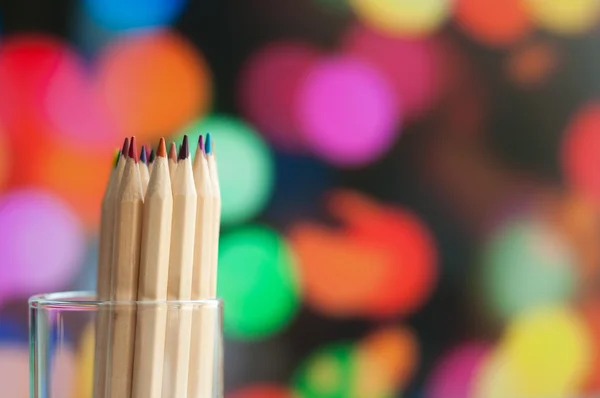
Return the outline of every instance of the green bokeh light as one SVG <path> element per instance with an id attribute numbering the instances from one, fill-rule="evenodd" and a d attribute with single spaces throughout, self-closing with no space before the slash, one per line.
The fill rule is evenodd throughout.
<path id="1" fill-rule="evenodd" d="M 291 321 L 299 306 L 299 294 L 293 258 L 288 246 L 276 232 L 265 227 L 249 226 L 224 235 L 220 240 L 218 294 L 225 301 L 224 322 L 225 333 L 230 337 L 243 340 L 264 338 L 279 331 Z"/>
<path id="2" fill-rule="evenodd" d="M 487 244 L 484 251 L 483 286 L 487 301 L 496 314 L 503 318 L 509 318 L 531 308 L 553 303 L 561 303 L 568 299 L 575 288 L 574 262 L 569 248 L 553 230 L 539 220 L 523 219 L 513 221 L 500 228 Z"/>
<path id="3" fill-rule="evenodd" d="M 252 128 L 242 121 L 234 117 L 223 115 L 214 115 L 200 121 L 195 122 L 181 133 L 189 135 L 190 141 L 196 143 L 201 134 L 210 133 L 214 138 L 216 155 L 218 160 L 218 166 L 222 200 L 222 223 L 227 224 L 232 224 L 244 222 L 253 217 L 264 208 L 270 198 L 274 184 L 274 168 L 272 155 L 266 144 Z M 192 155 L 195 156 L 197 145 L 191 145 Z"/>
<path id="4" fill-rule="evenodd" d="M 354 352 L 354 345 L 347 343 L 338 343 L 323 348 L 308 357 L 296 372 L 294 376 L 294 387 L 298 395 L 302 398 L 344 398 L 352 396 L 351 391 L 355 369 Z"/>

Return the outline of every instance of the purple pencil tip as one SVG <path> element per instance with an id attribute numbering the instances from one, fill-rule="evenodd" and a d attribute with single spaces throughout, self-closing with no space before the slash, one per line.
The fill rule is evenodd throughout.
<path id="1" fill-rule="evenodd" d="M 190 154 L 189 149 L 188 136 L 184 135 L 182 144 L 180 148 L 178 160 L 183 160 L 188 158 Z"/>

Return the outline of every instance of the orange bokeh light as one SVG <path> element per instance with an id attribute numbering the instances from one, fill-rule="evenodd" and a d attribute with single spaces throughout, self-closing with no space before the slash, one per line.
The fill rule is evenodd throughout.
<path id="1" fill-rule="evenodd" d="M 331 195 L 328 205 L 330 213 L 345 223 L 343 229 L 334 229 L 312 224 L 301 224 L 291 230 L 290 240 L 298 257 L 303 288 L 307 301 L 323 312 L 333 315 L 365 315 L 378 317 L 409 313 L 417 309 L 428 297 L 434 286 L 436 272 L 436 250 L 434 242 L 427 228 L 410 212 L 396 208 L 387 207 L 356 193 L 341 191 Z"/>
<path id="2" fill-rule="evenodd" d="M 560 60 L 556 48 L 549 43 L 541 42 L 528 44 L 516 50 L 507 58 L 506 66 L 506 71 L 510 79 L 517 84 L 527 87 L 535 86 L 544 83 L 555 69 Z"/>
<path id="3" fill-rule="evenodd" d="M 99 212 L 101 201 L 111 168 L 114 153 L 106 151 L 83 150 L 79 147 L 65 141 L 52 139 L 49 134 L 43 134 L 43 129 L 34 123 L 24 123 L 11 132 L 14 148 L 24 148 L 19 152 L 24 155 L 14 157 L 13 168 L 9 182 L 11 187 L 32 186 L 48 189 L 63 198 L 81 218 L 82 222 L 90 229 L 95 229 L 99 221 Z M 36 137 L 34 142 L 29 141 L 31 137 Z"/>
<path id="4" fill-rule="evenodd" d="M 193 47 L 177 34 L 162 31 L 129 36 L 110 45 L 100 57 L 97 85 L 104 103 L 126 134 L 138 136 L 141 141 L 153 141 L 164 135 L 177 131 L 208 111 L 211 95 L 211 78 L 207 64 Z"/>
<path id="5" fill-rule="evenodd" d="M 286 388 L 274 385 L 268 384 L 261 384 L 243 388 L 228 395 L 227 394 L 227 398 L 295 398 L 295 395 L 291 391 Z"/>
<path id="6" fill-rule="evenodd" d="M 586 323 L 590 331 L 590 335 L 592 339 L 593 350 L 592 361 L 589 367 L 588 375 L 585 378 L 580 391 L 582 395 L 592 395 L 600 391 L 600 297 L 595 296 L 586 298 L 579 306 L 583 319 Z"/>
<path id="7" fill-rule="evenodd" d="M 565 135 L 562 147 L 562 162 L 563 172 L 567 181 L 575 191 L 578 191 L 594 200 L 595 206 L 600 206 L 600 169 L 598 166 L 598 153 L 600 153 L 600 103 L 593 102 L 586 105 L 575 114 L 570 123 Z"/>
<path id="8" fill-rule="evenodd" d="M 379 286 L 385 275 L 383 267 L 376 265 L 389 263 L 391 259 L 387 253 L 379 251 L 375 248 L 364 245 L 357 245 L 341 232 L 334 231 L 317 224 L 303 223 L 294 227 L 289 234 L 289 240 L 299 260 L 302 287 L 302 291 L 307 301 L 324 312 L 331 315 L 346 316 L 362 313 L 365 304 Z"/>
<path id="9" fill-rule="evenodd" d="M 380 397 L 402 388 L 409 382 L 416 368 L 419 354 L 418 345 L 414 333 L 407 329 L 403 328 L 388 327 L 377 331 L 363 339 L 357 346 L 356 353 L 357 374 L 354 379 L 354 385 L 352 389 L 358 397 Z"/>
<path id="10" fill-rule="evenodd" d="M 9 143 L 8 139 L 5 134 L 4 130 L 0 126 L 0 189 L 3 188 L 7 181 L 7 180 L 11 173 L 12 169 L 12 152 L 9 147 Z"/>
<path id="11" fill-rule="evenodd" d="M 533 24 L 521 0 L 458 0 L 455 7 L 455 17 L 459 26 L 476 39 L 490 45 L 497 45 L 501 46 L 513 43 L 524 37 L 532 28 Z"/>

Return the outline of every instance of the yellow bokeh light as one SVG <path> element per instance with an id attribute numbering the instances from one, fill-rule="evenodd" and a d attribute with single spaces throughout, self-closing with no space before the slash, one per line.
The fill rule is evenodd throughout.
<path id="1" fill-rule="evenodd" d="M 480 367 L 476 372 L 470 396 L 472 398 L 525 398 L 517 389 L 515 378 L 507 364 L 506 356 L 499 349 L 489 354 Z"/>
<path id="2" fill-rule="evenodd" d="M 76 372 L 74 397 L 83 398 L 92 398 L 93 380 L 94 352 L 95 337 L 94 336 L 94 328 L 90 325 L 85 330 L 82 336 L 78 349 L 76 363 Z"/>
<path id="3" fill-rule="evenodd" d="M 427 35 L 433 32 L 437 29 L 446 21 L 450 14 L 453 0 L 349 0 L 352 7 L 359 18 L 366 24 L 387 34 L 397 36 L 422 36 Z"/>
<path id="4" fill-rule="evenodd" d="M 572 396 L 577 390 L 586 374 L 591 363 L 591 356 L 592 348 L 589 333 L 583 321 L 578 317 L 576 312 L 565 307 L 551 307 L 537 310 L 523 315 L 515 319 L 508 328 L 501 344 L 501 349 L 506 360 L 506 366 L 514 377 L 521 396 L 541 397 Z"/>
<path id="5" fill-rule="evenodd" d="M 600 15 L 600 2 L 596 0 L 524 0 L 532 17 L 539 26 L 555 33 L 567 35 L 573 35 L 585 32 L 594 27 Z"/>

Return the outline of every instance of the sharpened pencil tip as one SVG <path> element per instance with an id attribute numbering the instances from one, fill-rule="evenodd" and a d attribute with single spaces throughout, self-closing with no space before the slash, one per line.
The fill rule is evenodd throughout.
<path id="1" fill-rule="evenodd" d="M 177 150 L 175 142 L 171 142 L 170 148 L 169 151 L 169 159 L 176 162 L 177 160 Z"/>
<path id="2" fill-rule="evenodd" d="M 123 156 L 127 156 L 129 151 L 129 139 L 127 136 L 124 140 L 123 147 L 122 145 L 121 155 Z"/>
<path id="3" fill-rule="evenodd" d="M 179 155 L 178 159 L 181 160 L 187 159 L 189 157 L 190 153 L 189 149 L 188 136 L 184 135 L 181 147 L 180 148 Z"/>
<path id="4" fill-rule="evenodd" d="M 166 149 L 166 144 L 164 138 L 160 138 L 159 146 L 158 147 L 157 152 L 157 156 L 161 157 L 166 158 L 167 154 Z"/>
<path id="5" fill-rule="evenodd" d="M 116 167 L 119 161 L 121 153 L 121 149 L 116 149 L 115 152 L 113 160 L 113 167 Z"/>
<path id="6" fill-rule="evenodd" d="M 204 151 L 204 142 L 203 135 L 200 135 L 198 141 L 198 148 L 200 152 L 200 153 Z"/>
<path id="7" fill-rule="evenodd" d="M 205 148 L 205 152 L 207 155 L 212 153 L 212 139 L 210 133 L 207 133 L 206 137 Z"/>
<path id="8" fill-rule="evenodd" d="M 131 139 L 129 149 L 129 157 L 133 159 L 137 164 L 138 162 L 138 157 L 136 146 L 136 139 L 134 135 Z"/>
<path id="9" fill-rule="evenodd" d="M 148 161 L 150 164 L 154 162 L 156 155 L 154 149 L 152 149 L 150 153 Z"/>
<path id="10" fill-rule="evenodd" d="M 145 164 L 147 164 L 147 153 L 145 145 L 142 145 L 140 153 L 140 161 L 144 163 Z"/>

